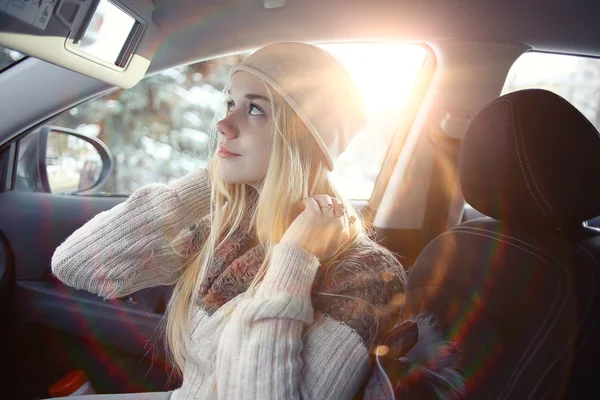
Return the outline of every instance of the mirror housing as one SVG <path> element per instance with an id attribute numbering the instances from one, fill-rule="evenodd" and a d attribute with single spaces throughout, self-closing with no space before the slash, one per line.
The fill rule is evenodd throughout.
<path id="1" fill-rule="evenodd" d="M 84 135 L 74 130 L 53 126 L 42 126 L 38 131 L 32 133 L 23 139 L 28 141 L 19 145 L 19 164 L 24 163 L 20 169 L 29 171 L 24 177 L 17 177 L 16 190 L 30 190 L 47 193 L 76 194 L 80 195 L 93 194 L 106 182 L 112 172 L 113 164 L 113 158 L 109 150 L 103 142 L 96 138 Z M 58 167 L 56 172 L 51 171 L 52 166 Z M 68 164 L 66 169 L 59 167 Z M 79 160 L 73 157 L 82 156 Z"/>

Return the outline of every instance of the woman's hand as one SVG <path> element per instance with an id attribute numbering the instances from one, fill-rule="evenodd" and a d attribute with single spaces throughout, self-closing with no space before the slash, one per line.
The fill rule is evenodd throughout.
<path id="1" fill-rule="evenodd" d="M 349 238 L 350 234 L 349 229 L 349 221 L 340 201 L 327 195 L 315 195 L 315 196 L 303 199 L 300 203 L 301 212 L 288 228 L 281 239 L 281 243 L 285 243 L 298 245 L 312 253 L 321 260 L 326 260 L 335 254 L 341 246 L 345 244 Z"/>

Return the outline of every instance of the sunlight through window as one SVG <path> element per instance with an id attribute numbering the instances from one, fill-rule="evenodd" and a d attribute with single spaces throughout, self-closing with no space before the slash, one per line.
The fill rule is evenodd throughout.
<path id="1" fill-rule="evenodd" d="M 401 44 L 385 44 L 373 43 L 347 44 L 321 44 L 322 49 L 327 50 L 343 63 L 355 83 L 366 108 L 367 123 L 364 128 L 350 144 L 347 150 L 336 161 L 335 170 L 332 174 L 337 188 L 348 198 L 355 200 L 366 200 L 370 198 L 373 188 L 397 125 L 425 60 L 427 52 L 423 47 L 417 45 Z"/>

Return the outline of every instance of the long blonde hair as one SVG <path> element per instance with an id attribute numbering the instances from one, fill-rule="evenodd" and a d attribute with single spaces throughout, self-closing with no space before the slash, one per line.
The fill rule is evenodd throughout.
<path id="1" fill-rule="evenodd" d="M 344 205 L 348 216 L 356 216 L 356 222 L 350 226 L 350 239 L 332 258 L 321 262 L 333 262 L 366 234 L 361 220 L 352 206 L 334 187 L 330 179 L 325 161 L 316 142 L 306 127 L 288 104 L 265 83 L 270 99 L 273 138 L 269 164 L 259 196 L 255 189 L 245 184 L 229 184 L 220 179 L 217 172 L 219 159 L 215 158 L 209 169 L 212 184 L 210 233 L 197 254 L 183 269 L 182 274 L 175 287 L 167 311 L 166 337 L 171 359 L 180 372 L 184 369 L 190 338 L 189 325 L 190 317 L 199 299 L 200 286 L 219 246 L 228 240 L 237 229 L 255 230 L 259 243 L 266 248 L 266 257 L 248 290 L 248 294 L 259 285 L 267 269 L 273 247 L 279 242 L 286 230 L 299 213 L 298 202 L 303 198 L 319 194 L 325 194 L 339 199 Z"/>

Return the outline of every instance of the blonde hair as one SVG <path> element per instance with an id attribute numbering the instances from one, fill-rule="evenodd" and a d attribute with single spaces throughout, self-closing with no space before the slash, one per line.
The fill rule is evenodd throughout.
<path id="1" fill-rule="evenodd" d="M 273 247 L 280 241 L 284 233 L 299 212 L 297 206 L 300 199 L 318 194 L 325 194 L 339 199 L 344 205 L 348 216 L 356 216 L 356 222 L 350 226 L 350 239 L 332 258 L 321 262 L 334 262 L 349 248 L 360 241 L 366 233 L 358 214 L 351 205 L 334 187 L 328 174 L 327 165 L 316 142 L 306 127 L 288 104 L 265 83 L 270 99 L 273 138 L 269 164 L 259 196 L 255 189 L 245 184 L 230 184 L 221 180 L 218 175 L 219 158 L 215 158 L 209 170 L 212 184 L 210 233 L 197 254 L 183 269 L 182 274 L 175 287 L 167 309 L 166 337 L 170 356 L 179 371 L 183 371 L 190 339 L 189 324 L 190 316 L 199 297 L 200 286 L 211 263 L 216 250 L 238 229 L 255 229 L 258 241 L 266 248 L 266 258 L 246 293 L 251 293 L 260 283 L 267 269 Z"/>

